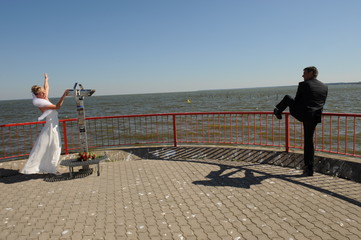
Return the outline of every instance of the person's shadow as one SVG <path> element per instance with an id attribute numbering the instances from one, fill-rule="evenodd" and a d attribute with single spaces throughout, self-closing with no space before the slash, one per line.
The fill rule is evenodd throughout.
<path id="1" fill-rule="evenodd" d="M 276 174 L 271 174 L 260 171 L 247 169 L 250 165 L 240 167 L 236 167 L 227 165 L 211 163 L 204 163 L 206 164 L 217 165 L 221 168 L 217 171 L 211 171 L 208 175 L 204 176 L 210 180 L 205 180 L 193 181 L 192 183 L 197 185 L 212 186 L 217 187 L 215 186 L 223 187 L 228 186 L 232 187 L 249 189 L 253 185 L 261 184 L 263 180 L 271 178 L 276 178 L 311 189 L 321 192 L 340 199 L 355 205 L 361 207 L 361 202 L 357 200 L 329 190 L 305 182 L 297 180 L 306 176 L 302 175 L 298 175 Z M 244 177 L 230 177 L 237 173 L 244 173 Z M 232 169 L 236 169 L 229 172 L 226 172 Z"/>
<path id="2" fill-rule="evenodd" d="M 149 159 L 163 161 L 168 161 L 191 162 L 201 164 L 211 165 L 219 167 L 220 170 L 212 171 L 205 176 L 209 180 L 203 180 L 193 181 L 192 183 L 198 185 L 222 187 L 229 186 L 237 188 L 243 188 L 248 189 L 253 185 L 261 184 L 265 180 L 275 178 L 326 194 L 348 202 L 357 206 L 361 207 L 361 202 L 358 198 L 354 199 L 341 193 L 326 189 L 321 184 L 314 184 L 314 181 L 303 181 L 304 175 L 287 174 L 279 173 L 270 173 L 263 171 L 249 168 L 253 166 L 266 165 L 276 165 L 284 167 L 296 168 L 298 166 L 303 166 L 298 163 L 303 163 L 303 157 L 298 157 L 293 155 L 270 151 L 262 151 L 246 149 L 233 149 L 223 148 L 201 147 L 145 147 L 147 148 L 122 149 L 143 159 Z M 248 163 L 247 165 L 235 166 L 232 164 L 227 165 L 228 160 L 233 161 L 239 161 Z"/>
<path id="3" fill-rule="evenodd" d="M 245 168 L 238 168 L 238 166 L 235 170 L 225 173 L 224 172 L 235 168 L 228 166 L 224 165 L 220 165 L 220 170 L 210 172 L 206 177 L 211 180 L 205 180 L 195 181 L 192 183 L 197 185 L 214 186 L 222 186 L 239 187 L 249 189 L 253 185 L 261 184 L 261 182 L 270 177 L 265 175 L 255 176 L 253 171 Z M 244 177 L 230 177 L 237 173 L 244 173 Z"/>
<path id="4" fill-rule="evenodd" d="M 221 164 L 207 163 L 209 164 L 216 165 L 221 168 L 217 171 L 212 171 L 204 177 L 211 179 L 209 180 L 205 180 L 193 181 L 193 184 L 199 185 L 212 186 L 226 186 L 249 189 L 252 185 L 256 185 L 261 184 L 263 180 L 271 178 L 278 178 L 286 180 L 289 180 L 289 177 L 296 178 L 304 177 L 301 175 L 289 175 L 283 174 L 279 175 L 275 174 L 269 174 L 264 172 L 253 170 L 248 169 L 247 167 L 254 166 L 260 164 L 252 164 L 240 167 L 238 167 Z M 236 173 L 245 175 L 242 177 L 231 177 Z"/>

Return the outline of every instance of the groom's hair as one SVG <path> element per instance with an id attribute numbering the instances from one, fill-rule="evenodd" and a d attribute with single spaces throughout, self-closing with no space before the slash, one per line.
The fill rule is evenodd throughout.
<path id="1" fill-rule="evenodd" d="M 304 71 L 309 72 L 313 72 L 313 77 L 317 78 L 318 74 L 318 70 L 315 66 L 312 66 L 304 68 Z"/>

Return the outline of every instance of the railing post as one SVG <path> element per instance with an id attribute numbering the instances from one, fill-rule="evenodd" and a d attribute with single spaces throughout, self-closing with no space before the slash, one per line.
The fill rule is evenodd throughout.
<path id="1" fill-rule="evenodd" d="M 177 134 L 176 119 L 176 115 L 174 114 L 172 115 L 173 119 L 173 139 L 174 147 L 177 147 Z"/>
<path id="2" fill-rule="evenodd" d="M 64 121 L 62 125 L 63 125 L 63 130 L 64 146 L 65 154 L 69 154 L 68 145 L 67 130 L 66 126 L 66 122 Z"/>
<path id="3" fill-rule="evenodd" d="M 290 114 L 286 113 L 285 116 L 285 151 L 288 153 L 290 149 Z"/>

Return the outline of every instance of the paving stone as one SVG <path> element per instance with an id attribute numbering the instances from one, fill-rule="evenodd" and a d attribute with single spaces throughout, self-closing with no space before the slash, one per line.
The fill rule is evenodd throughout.
<path id="1" fill-rule="evenodd" d="M 19 174 L 0 178 L 0 186 L 2 197 L 0 201 L 0 239 L 121 239 L 285 239 L 357 239 L 361 234 L 361 183 L 316 173 L 314 177 L 301 177 L 299 170 L 257 163 L 261 157 L 266 159 L 267 153 L 263 152 L 259 155 L 255 155 L 255 162 L 245 155 L 242 161 L 217 160 L 210 158 L 197 159 L 191 155 L 204 148 L 164 148 L 157 151 L 177 151 L 172 158 L 142 158 L 138 156 L 137 160 L 106 162 L 101 164 L 101 176 L 94 174 L 82 178 L 47 181 L 45 177 Z M 233 156 L 234 152 L 224 149 L 218 149 L 213 153 L 218 156 Z M 193 157 L 188 159 L 185 157 L 177 158 L 178 153 Z M 150 148 L 147 156 L 153 156 Z"/>

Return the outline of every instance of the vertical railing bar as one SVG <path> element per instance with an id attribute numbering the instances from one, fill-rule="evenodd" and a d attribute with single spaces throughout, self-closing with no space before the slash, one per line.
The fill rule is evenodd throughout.
<path id="1" fill-rule="evenodd" d="M 111 146 L 113 146 L 115 141 L 115 128 L 116 130 L 114 123 L 114 118 L 112 118 L 112 139 L 113 137 L 112 141 Z"/>
<path id="2" fill-rule="evenodd" d="M 167 117 L 168 133 L 167 143 L 171 142 L 170 141 L 171 138 L 172 140 L 173 130 L 173 119 L 172 115 L 168 115 Z"/>
<path id="3" fill-rule="evenodd" d="M 25 126 L 22 126 L 23 141 L 23 151 L 26 150 L 26 143 L 25 139 L 27 138 L 25 130 Z"/>
<path id="4" fill-rule="evenodd" d="M 322 138 L 322 148 L 321 148 L 323 152 L 325 149 L 325 130 L 326 132 L 325 127 L 326 129 L 325 125 L 325 121 L 323 120 L 325 120 L 324 116 L 320 116 L 322 117 L 322 121 L 321 126 L 322 126 L 321 131 L 322 129 L 322 136 L 321 134 Z"/>
<path id="5" fill-rule="evenodd" d="M 193 134 L 192 133 L 193 129 L 192 120 L 192 116 L 190 115 L 186 115 L 187 117 L 187 123 L 188 129 L 187 133 L 188 131 L 188 136 L 187 140 L 190 144 L 192 141 Z"/>
<path id="6" fill-rule="evenodd" d="M 155 122 L 154 127 L 155 125 L 154 130 L 156 135 L 155 140 L 156 141 L 158 142 L 159 140 L 158 124 L 159 120 L 159 116 L 155 116 Z"/>
<path id="7" fill-rule="evenodd" d="M 347 136 L 348 130 L 348 116 L 346 116 L 345 127 L 345 153 L 349 152 L 347 151 L 348 149 L 348 140 Z"/>
<path id="8" fill-rule="evenodd" d="M 265 114 L 266 121 L 265 119 L 266 123 L 265 122 L 266 130 L 266 143 L 265 143 L 267 147 L 268 145 L 268 136 L 269 138 L 268 131 L 268 116 L 269 118 L 268 114 Z"/>
<path id="9" fill-rule="evenodd" d="M 4 129 L 6 128 L 1 128 L 2 142 L 2 146 L 4 150 L 3 151 L 3 156 L 5 159 L 6 155 L 6 151 L 5 142 L 5 138 Z"/>
<path id="10" fill-rule="evenodd" d="M 189 133 L 188 128 L 188 119 L 186 114 L 184 117 L 184 123 L 185 137 L 185 142 L 188 142 L 188 131 Z"/>
<path id="11" fill-rule="evenodd" d="M 210 123 L 209 125 L 210 117 L 208 113 L 207 116 L 207 128 L 208 138 L 207 143 L 209 143 L 211 138 L 210 131 Z"/>
<path id="12" fill-rule="evenodd" d="M 333 135 L 332 128 L 332 116 L 331 115 L 329 116 L 330 118 L 329 122 L 330 120 L 330 141 L 329 139 L 330 143 L 330 148 L 329 148 L 331 152 L 332 150 L 332 146 L 333 142 L 332 135 L 333 137 L 332 133 Z"/>
<path id="13" fill-rule="evenodd" d="M 212 115 L 212 120 L 211 129 L 213 133 L 213 140 L 210 142 L 214 143 L 215 141 L 215 122 L 214 117 L 215 117 L 213 113 Z"/>
<path id="14" fill-rule="evenodd" d="M 176 114 L 174 114 L 172 115 L 173 119 L 173 143 L 174 147 L 177 147 L 177 125 L 176 118 Z"/>
<path id="15" fill-rule="evenodd" d="M 109 126 L 109 122 L 108 121 L 110 120 L 106 119 L 105 124 L 106 122 L 106 135 L 108 142 L 107 140 L 108 144 L 108 146 L 110 145 L 109 138 L 110 138 L 109 131 L 110 133 Z"/>
<path id="16" fill-rule="evenodd" d="M 261 114 L 259 114 L 260 120 L 260 145 L 262 145 L 262 141 L 263 139 L 262 134 L 263 136 L 262 132 L 263 134 L 262 129 L 263 129 L 262 126 L 262 121 L 263 115 Z"/>
<path id="17" fill-rule="evenodd" d="M 127 143 L 126 132 L 126 127 L 125 123 L 126 119 L 124 118 L 122 118 L 123 126 L 123 144 L 126 144 Z"/>
<path id="18" fill-rule="evenodd" d="M 30 131 L 28 144 L 26 144 L 32 146 L 32 126 L 29 126 L 29 131 Z M 30 148 L 25 148 L 28 149 Z"/>
<path id="19" fill-rule="evenodd" d="M 236 114 L 235 117 L 235 125 L 236 131 L 235 129 L 236 132 L 235 143 L 238 144 L 238 140 L 239 128 L 238 120 L 239 118 L 239 114 Z"/>
<path id="20" fill-rule="evenodd" d="M 354 117 L 354 122 L 353 137 L 353 155 L 357 154 L 356 153 L 356 117 Z"/>
<path id="21" fill-rule="evenodd" d="M 118 134 L 117 135 L 118 141 L 118 145 L 122 145 L 120 143 L 120 132 L 121 132 L 119 120 L 121 118 L 117 118 L 117 130 Z"/>
<path id="22" fill-rule="evenodd" d="M 127 140 L 128 138 L 128 144 L 132 144 L 132 130 L 130 121 L 130 117 L 127 118 L 128 127 L 128 131 L 127 131 L 128 133 L 126 137 Z"/>
<path id="23" fill-rule="evenodd" d="M 139 119 L 139 129 L 138 127 L 139 141 L 138 139 L 139 143 L 142 143 L 143 129 L 143 124 L 142 124 L 146 117 L 139 117 L 136 119 Z"/>
<path id="24" fill-rule="evenodd" d="M 295 121 L 292 117 L 293 125 L 293 146 L 296 147 L 297 145 L 297 122 L 295 122 Z M 288 115 L 289 117 L 291 116 L 289 115 Z M 302 134 L 302 131 L 301 132 Z"/>
<path id="25" fill-rule="evenodd" d="M 95 145 L 98 146 L 98 138 L 97 123 L 97 119 L 95 119 L 93 125 L 94 128 L 93 133 L 94 137 L 93 138 L 95 142 Z"/>
<path id="26" fill-rule="evenodd" d="M 223 119 L 221 119 L 220 119 L 219 123 L 219 127 L 223 129 L 223 137 L 222 141 L 220 141 L 218 142 L 225 143 L 226 143 L 226 133 L 225 124 L 226 114 L 222 114 L 221 116 L 220 114 L 220 118 L 222 115 Z M 221 121 L 222 120 L 223 120 L 222 123 L 223 122 L 221 126 Z"/>
<path id="27" fill-rule="evenodd" d="M 100 129 L 99 133 L 100 131 L 101 145 L 104 146 L 104 137 L 102 133 L 103 133 L 103 121 L 100 121 Z"/>
<path id="28" fill-rule="evenodd" d="M 246 124 L 247 124 L 246 128 L 247 126 L 247 140 L 246 144 L 250 144 L 250 117 L 248 113 L 247 116 L 247 120 L 246 118 L 247 122 Z"/>
<path id="29" fill-rule="evenodd" d="M 340 116 L 338 116 L 338 132 L 337 139 L 338 137 L 337 144 L 338 142 L 337 147 L 337 152 L 340 152 Z"/>
<path id="30" fill-rule="evenodd" d="M 15 140 L 17 143 L 19 138 L 18 133 L 18 126 L 16 126 L 15 131 Z M 21 153 L 20 152 L 20 144 L 17 144 L 17 154 Z"/>
<path id="31" fill-rule="evenodd" d="M 195 138 L 194 132 L 194 128 L 193 117 L 192 115 L 189 115 L 190 127 L 190 133 L 191 137 L 190 138 L 190 142 L 193 142 Z"/>
<path id="32" fill-rule="evenodd" d="M 285 134 L 285 151 L 288 152 L 290 151 L 290 116 L 291 115 L 287 114 L 285 116 L 285 131 L 286 129 Z"/>
<path id="33" fill-rule="evenodd" d="M 278 125 L 277 123 L 278 127 L 278 138 L 279 146 L 283 146 L 281 144 L 282 140 L 282 138 L 281 140 L 283 133 L 282 135 L 281 128 L 281 121 L 277 121 Z"/>
<path id="34" fill-rule="evenodd" d="M 242 142 L 240 143 L 244 144 L 244 114 L 242 114 Z"/>
<path id="35" fill-rule="evenodd" d="M 274 132 L 275 128 L 274 121 L 274 117 L 271 117 L 271 122 L 272 130 L 271 128 L 272 134 L 271 132 L 272 138 L 272 145 L 275 145 L 275 139 Z"/>
<path id="36" fill-rule="evenodd" d="M 256 144 L 257 132 L 256 134 L 257 130 L 256 125 L 257 127 L 256 119 L 256 115 L 253 115 L 253 142 L 254 146 Z"/>
<path id="37" fill-rule="evenodd" d="M 148 130 L 152 133 L 150 133 L 151 139 L 153 139 L 153 130 L 154 132 L 153 127 L 153 122 L 154 116 L 151 116 L 150 119 L 150 129 Z M 169 133 L 167 137 L 169 138 Z M 156 139 L 153 140 L 156 141 Z"/>
<path id="38" fill-rule="evenodd" d="M 161 121 L 162 125 L 161 123 L 162 129 L 161 127 L 162 130 L 160 136 L 160 142 L 164 141 L 163 140 L 163 138 L 165 131 L 165 126 L 164 117 L 161 116 Z"/>
<path id="39" fill-rule="evenodd" d="M 217 114 L 218 116 L 217 126 L 219 135 L 218 133 L 218 140 L 217 138 L 216 143 L 219 143 L 220 142 L 221 134 L 220 116 L 221 115 Z"/>
<path id="40" fill-rule="evenodd" d="M 140 127 L 141 135 L 144 136 L 143 131 L 144 128 L 145 130 L 145 137 L 144 142 L 147 143 L 147 139 L 149 139 L 147 126 L 149 125 L 147 123 L 148 119 L 147 121 L 148 117 L 146 115 L 144 118 L 140 118 L 143 119 L 143 120 L 140 125 L 141 129 Z M 145 127 L 143 127 L 144 125 L 145 123 Z M 162 137 L 163 132 L 161 135 Z M 143 125 L 142 123 L 143 121 Z"/>
<path id="41" fill-rule="evenodd" d="M 196 128 L 196 143 L 199 143 L 201 141 L 200 138 L 200 131 L 199 133 L 200 129 L 200 118 L 203 116 L 199 115 L 196 115 L 196 122 L 195 120 Z"/>
<path id="42" fill-rule="evenodd" d="M 224 116 L 224 114 L 221 115 L 219 113 L 218 116 L 218 125 L 217 123 L 218 129 L 218 134 L 219 132 L 218 137 L 218 141 L 217 139 L 216 143 L 220 143 L 222 142 L 221 140 L 222 136 L 221 133 L 222 135 L 221 126 L 221 116 L 223 115 Z"/>
<path id="43" fill-rule="evenodd" d="M 235 142 L 233 138 L 234 135 L 233 130 L 235 128 L 233 120 L 234 118 L 234 114 L 230 113 L 232 114 L 229 114 L 229 119 L 230 125 L 229 129 L 230 127 L 229 131 L 226 132 L 229 132 L 229 144 L 233 144 Z"/>
<path id="44" fill-rule="evenodd" d="M 63 130 L 63 136 L 64 142 L 65 154 L 69 154 L 68 143 L 68 138 L 67 133 L 66 122 L 64 122 L 66 121 L 62 122 Z"/>
<path id="45" fill-rule="evenodd" d="M 163 116 L 157 116 L 157 122 L 161 123 L 160 124 L 160 128 L 159 132 L 160 131 L 159 133 L 157 129 L 156 136 L 157 134 L 156 141 L 158 143 L 163 142 L 164 131 L 165 125 L 165 120 Z"/>

